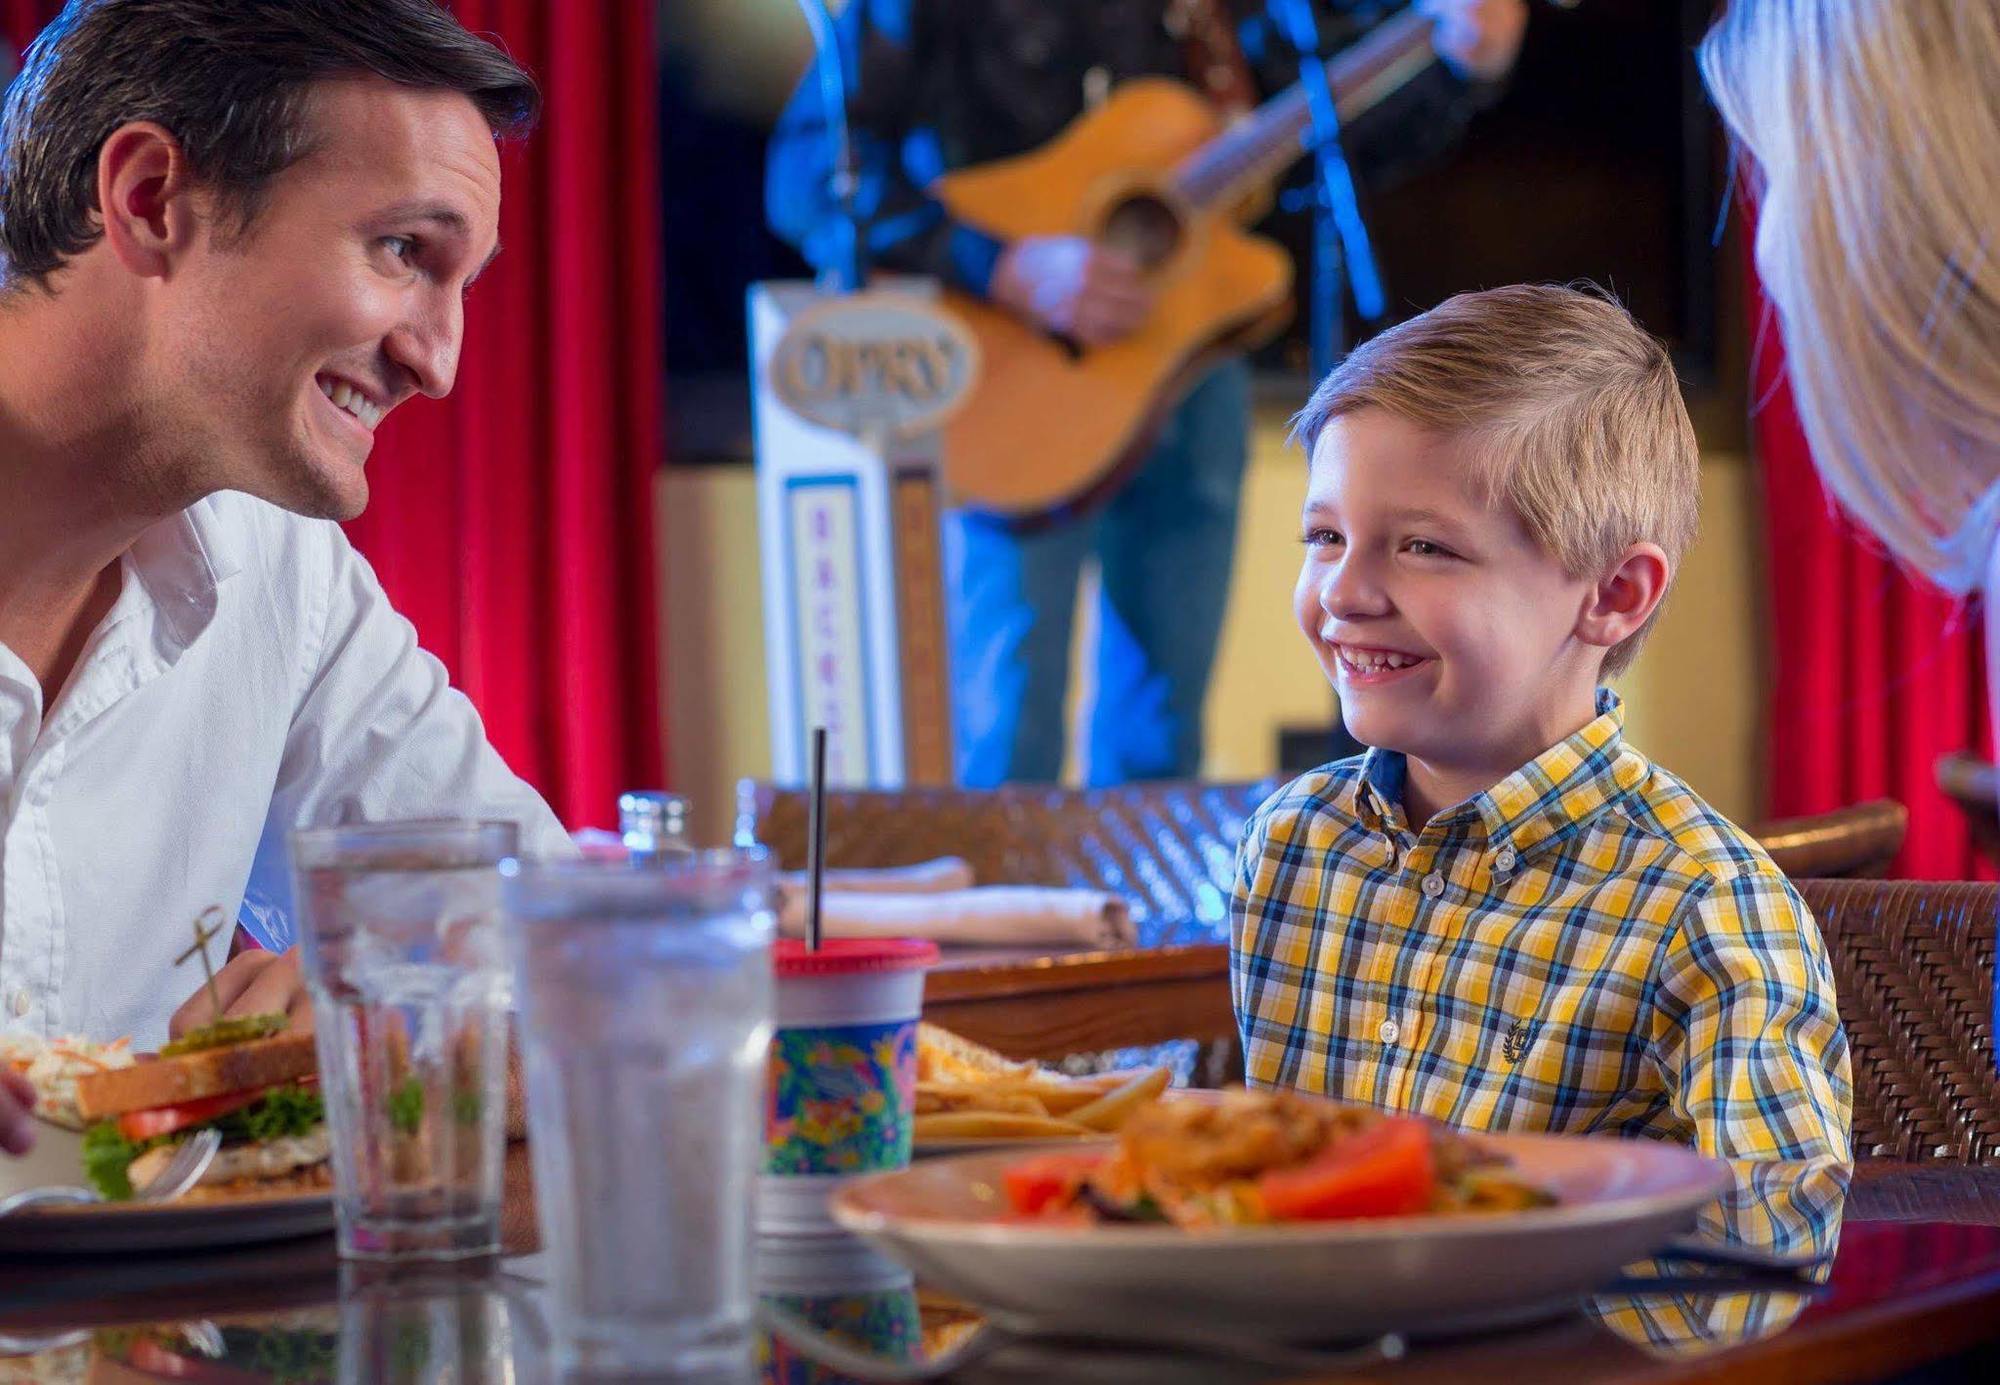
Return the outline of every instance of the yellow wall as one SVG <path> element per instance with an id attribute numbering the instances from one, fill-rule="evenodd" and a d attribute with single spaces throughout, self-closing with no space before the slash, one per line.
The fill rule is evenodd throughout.
<path id="1" fill-rule="evenodd" d="M 661 643 L 671 785 L 695 798 L 695 832 L 705 842 L 727 836 L 736 778 L 768 774 L 769 751 L 753 474 L 741 466 L 663 471 L 657 486 L 664 637 Z M 1741 457 L 1716 455 L 1703 461 L 1703 530 L 1649 645 L 1620 682 L 1633 741 L 1737 821 L 1755 820 L 1762 811 L 1759 698 L 1762 680 L 1754 485 L 1750 468 Z M 1208 707 L 1206 777 L 1249 779 L 1274 771 L 1277 730 L 1323 724 L 1331 714 L 1332 695 L 1290 617 L 1290 593 L 1299 558 L 1296 517 L 1305 479 L 1301 459 L 1282 445 L 1282 419 L 1260 419 L 1248 474 L 1232 596 Z"/>
<path id="2" fill-rule="evenodd" d="M 655 489 L 662 615 L 661 674 L 667 720 L 668 784 L 693 798 L 693 827 L 697 839 L 707 844 L 727 840 L 733 809 L 733 789 L 739 776 L 767 776 L 770 762 L 754 476 L 747 466 L 666 469 L 659 474 Z"/>

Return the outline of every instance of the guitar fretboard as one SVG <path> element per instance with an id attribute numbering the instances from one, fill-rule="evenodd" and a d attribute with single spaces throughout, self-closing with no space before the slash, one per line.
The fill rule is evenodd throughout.
<path id="1" fill-rule="evenodd" d="M 1300 81 L 1189 156 L 1175 173 L 1175 187 L 1193 207 L 1237 200 L 1257 184 L 1273 179 L 1304 152 L 1312 123 L 1313 97 Z M 1354 44 L 1327 62 L 1326 73 L 1338 119 L 1344 125 L 1373 108 L 1435 60 L 1429 20 L 1411 8 L 1387 19 Z"/>

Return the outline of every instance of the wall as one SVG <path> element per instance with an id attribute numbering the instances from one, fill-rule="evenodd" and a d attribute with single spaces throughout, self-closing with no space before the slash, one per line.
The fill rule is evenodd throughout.
<path id="1" fill-rule="evenodd" d="M 671 784 L 694 797 L 696 834 L 708 842 L 727 836 L 737 778 L 768 773 L 769 755 L 753 476 L 747 467 L 669 468 L 656 485 L 664 634 L 661 644 Z M 1635 744 L 1683 777 L 1728 816 L 1746 822 L 1761 814 L 1760 704 L 1762 677 L 1754 476 L 1742 457 L 1716 453 L 1703 464 L 1703 530 L 1648 646 L 1620 683 Z M 1282 417 L 1261 417 L 1249 469 L 1231 602 L 1207 712 L 1207 778 L 1248 779 L 1272 772 L 1279 728 L 1322 725 L 1332 713 L 1331 693 L 1291 619 L 1290 594 L 1300 557 L 1297 514 L 1304 483 L 1303 461 L 1282 443 Z"/>

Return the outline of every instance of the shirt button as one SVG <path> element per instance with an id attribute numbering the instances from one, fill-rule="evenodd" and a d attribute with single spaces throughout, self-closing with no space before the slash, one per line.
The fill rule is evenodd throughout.
<path id="1" fill-rule="evenodd" d="M 1516 866 L 1518 859 L 1517 853 L 1511 847 L 1501 849 L 1494 857 L 1494 870 L 1503 873 L 1511 872 Z"/>
<path id="2" fill-rule="evenodd" d="M 25 1017 L 29 1012 L 32 1005 L 32 999 L 28 991 L 24 988 L 15 990 L 11 998 L 10 1007 L 13 1014 L 17 1017 Z"/>
<path id="3" fill-rule="evenodd" d="M 1422 894 L 1435 900 L 1444 891 L 1446 883 L 1444 876 L 1437 872 L 1432 872 L 1424 877 L 1421 883 Z"/>
<path id="4" fill-rule="evenodd" d="M 1394 1019 L 1383 1021 L 1378 1030 L 1380 1041 L 1386 1045 L 1394 1045 L 1400 1037 L 1400 1027 Z"/>

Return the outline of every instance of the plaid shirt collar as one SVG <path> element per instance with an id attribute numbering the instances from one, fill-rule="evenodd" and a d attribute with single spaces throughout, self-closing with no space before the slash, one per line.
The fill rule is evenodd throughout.
<path id="1" fill-rule="evenodd" d="M 1511 848 L 1517 857 L 1588 822 L 1647 777 L 1647 762 L 1623 741 L 1623 702 L 1608 688 L 1596 690 L 1597 717 L 1485 791 L 1441 813 L 1433 822 L 1438 829 L 1477 829 L 1491 849 Z M 1393 837 L 1409 834 L 1402 807 L 1408 767 L 1404 753 L 1377 747 L 1365 752 L 1361 775 L 1342 793 L 1343 806 L 1369 829 Z"/>

